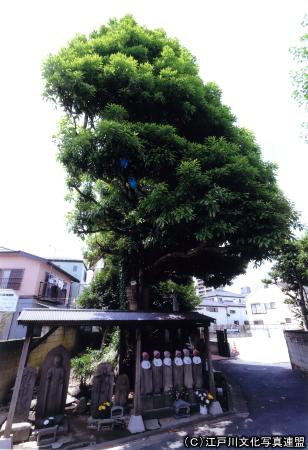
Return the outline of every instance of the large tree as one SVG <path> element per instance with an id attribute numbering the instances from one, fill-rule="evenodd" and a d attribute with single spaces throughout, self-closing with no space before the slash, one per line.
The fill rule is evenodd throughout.
<path id="1" fill-rule="evenodd" d="M 150 30 L 137 24 L 130 15 L 120 20 L 113 20 L 88 36 L 78 35 L 56 54 L 48 57 L 43 66 L 43 74 L 46 83 L 45 94 L 65 111 L 58 135 L 59 158 L 67 170 L 67 182 L 75 208 L 71 216 L 72 229 L 80 236 L 87 236 L 91 257 L 114 255 L 125 264 L 128 281 L 137 281 L 139 307 L 150 307 L 149 287 L 158 282 L 195 275 L 210 285 L 225 284 L 244 271 L 249 261 L 261 262 L 265 258 L 272 258 L 282 241 L 287 238 L 297 218 L 290 205 L 277 186 L 273 164 L 262 161 L 260 150 L 251 132 L 236 125 L 235 117 L 221 101 L 221 90 L 213 83 L 204 83 L 200 77 L 195 59 L 177 40 L 169 38 L 163 30 Z"/>

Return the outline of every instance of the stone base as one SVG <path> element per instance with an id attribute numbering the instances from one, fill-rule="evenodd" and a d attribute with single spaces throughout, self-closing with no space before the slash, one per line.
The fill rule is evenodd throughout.
<path id="1" fill-rule="evenodd" d="M 8 438 L 0 437 L 0 449 L 7 449 L 9 450 L 13 449 L 12 440 L 12 438 Z"/>
<path id="2" fill-rule="evenodd" d="M 31 424 L 27 422 L 20 422 L 18 423 L 14 423 L 12 424 L 11 433 L 9 434 L 13 435 L 13 444 L 21 442 L 26 441 L 30 438 L 29 437 L 31 430 Z M 6 425 L 6 421 L 1 427 L 1 431 L 4 431 Z"/>
<path id="3" fill-rule="evenodd" d="M 220 401 L 213 401 L 210 405 L 208 409 L 210 414 L 214 416 L 219 415 L 223 413 L 223 411 L 219 402 Z"/>
<path id="4" fill-rule="evenodd" d="M 145 430 L 144 424 L 142 416 L 138 415 L 140 416 L 131 415 L 130 418 L 129 423 L 127 428 L 130 433 L 132 434 L 137 433 L 144 432 Z"/>
<path id="5" fill-rule="evenodd" d="M 159 419 L 148 419 L 150 420 L 145 420 L 144 423 L 146 430 L 155 430 L 161 428 L 161 426 L 158 420 Z"/>

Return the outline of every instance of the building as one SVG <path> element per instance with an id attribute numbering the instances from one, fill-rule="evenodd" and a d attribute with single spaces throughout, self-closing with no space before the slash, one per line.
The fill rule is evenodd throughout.
<path id="1" fill-rule="evenodd" d="M 274 284 L 263 284 L 259 286 L 250 294 L 246 298 L 247 317 L 251 326 L 254 327 L 258 326 L 265 327 L 271 327 L 279 325 L 286 325 L 290 324 L 294 327 L 299 325 L 293 314 L 290 305 L 285 303 L 286 296 L 280 287 Z"/>
<path id="2" fill-rule="evenodd" d="M 86 286 L 87 280 L 88 270 L 83 260 L 67 258 L 50 258 L 49 261 L 50 261 L 73 276 L 78 279 L 78 282 L 72 282 L 70 291 L 69 300 L 69 305 L 75 304 L 76 299 L 81 293 Z"/>
<path id="3" fill-rule="evenodd" d="M 37 307 L 68 307 L 69 303 L 71 287 L 73 283 L 79 283 L 79 279 L 50 260 L 19 250 L 18 251 L 5 248 L 0 248 L 0 289 L 12 289 L 18 296 L 18 300 L 16 312 L 7 314 L 0 313 L 3 319 L 4 314 L 7 320 L 11 321 L 10 326 L 0 328 L 7 330 L 0 338 L 1 339 L 16 339 L 24 337 L 25 330 L 21 327 L 17 325 L 17 319 L 20 313 L 24 308 Z"/>
<path id="4" fill-rule="evenodd" d="M 206 290 L 205 294 L 201 298 L 201 302 L 197 309 L 201 313 L 205 314 L 215 319 L 217 329 L 221 329 L 225 328 L 230 329 L 236 329 L 244 325 L 248 325 L 245 300 L 245 294 L 238 294 L 228 291 L 223 288 L 217 288 L 219 289 Z"/>

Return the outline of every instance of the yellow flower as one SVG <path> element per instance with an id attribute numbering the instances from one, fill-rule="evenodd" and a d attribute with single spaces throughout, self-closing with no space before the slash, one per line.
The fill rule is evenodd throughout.
<path id="1" fill-rule="evenodd" d="M 98 408 L 99 411 L 101 411 L 103 407 L 100 405 Z"/>
<path id="2" fill-rule="evenodd" d="M 103 410 L 107 409 L 105 408 L 107 407 L 103 405 L 101 408 Z"/>
<path id="3" fill-rule="evenodd" d="M 208 399 L 211 400 L 215 399 L 214 398 L 212 394 L 210 392 L 208 395 Z"/>
<path id="4" fill-rule="evenodd" d="M 108 402 L 105 403 L 107 404 L 105 405 L 110 406 L 110 403 Z"/>

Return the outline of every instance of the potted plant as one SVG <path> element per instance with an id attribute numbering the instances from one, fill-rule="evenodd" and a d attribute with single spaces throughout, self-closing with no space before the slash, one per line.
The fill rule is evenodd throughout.
<path id="1" fill-rule="evenodd" d="M 200 414 L 205 415 L 208 413 L 208 408 L 210 404 L 214 399 L 213 395 L 205 390 L 198 389 L 195 393 L 198 402 L 200 406 Z"/>

